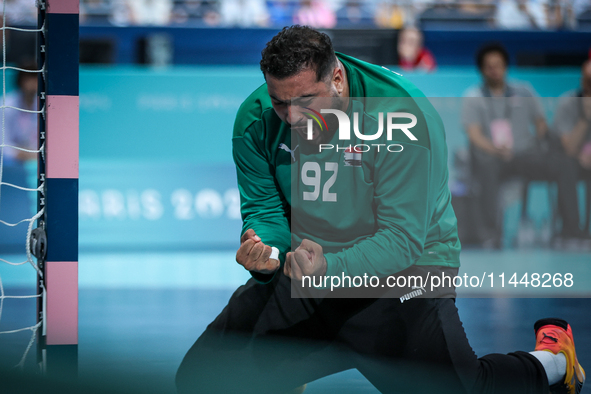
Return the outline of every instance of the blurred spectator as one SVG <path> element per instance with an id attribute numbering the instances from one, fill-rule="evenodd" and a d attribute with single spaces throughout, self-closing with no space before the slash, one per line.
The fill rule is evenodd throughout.
<path id="1" fill-rule="evenodd" d="M 376 9 L 375 16 L 375 22 L 378 27 L 383 28 L 396 29 L 400 29 L 404 26 L 405 22 L 405 12 L 403 7 L 396 2 L 390 1 L 383 1 L 378 4 Z"/>
<path id="2" fill-rule="evenodd" d="M 172 0 L 114 0 L 111 19 L 112 24 L 123 26 L 128 25 L 166 25 L 170 23 L 172 14 L 173 4 Z"/>
<path id="3" fill-rule="evenodd" d="M 177 2 L 175 3 L 171 12 L 171 24 L 185 24 L 191 20 L 196 19 L 194 15 L 194 11 L 199 8 L 200 1 L 194 0 L 187 0 L 182 2 Z"/>
<path id="4" fill-rule="evenodd" d="M 281 27 L 286 26 L 292 24 L 293 16 L 295 13 L 295 2 L 292 0 L 274 0 L 272 1 L 268 1 L 268 9 L 270 20 L 270 24 L 274 26 Z"/>
<path id="5" fill-rule="evenodd" d="M 514 30 L 525 29 L 544 29 L 548 28 L 548 6 L 544 0 L 500 0 L 497 6 L 497 11 L 495 16 L 496 26 L 503 29 L 510 29 Z"/>
<path id="6" fill-rule="evenodd" d="M 267 11 L 266 5 L 264 0 L 221 0 L 221 18 L 223 26 L 248 27 L 260 27 L 267 26 L 269 21 L 269 15 Z"/>
<path id="7" fill-rule="evenodd" d="M 294 23 L 309 26 L 315 28 L 333 28 L 336 24 L 336 15 L 326 3 L 324 0 L 301 0 L 298 8 L 294 16 Z"/>
<path id="8" fill-rule="evenodd" d="M 8 26 L 33 26 L 37 25 L 37 8 L 34 0 L 6 0 L 5 6 L 1 0 L 0 3 L 0 14 L 1 16 L 3 7 L 5 7 L 6 18 Z"/>
<path id="9" fill-rule="evenodd" d="M 127 0 L 130 10 L 131 20 L 133 24 L 140 25 L 167 25 L 170 21 L 172 6 L 172 0 Z"/>
<path id="10" fill-rule="evenodd" d="M 494 0 L 472 0 L 470 1 L 465 1 L 459 2 L 458 6 L 461 11 L 466 14 L 474 14 L 474 15 L 489 11 L 496 8 Z"/>
<path id="11" fill-rule="evenodd" d="M 336 12 L 338 27 L 348 28 L 359 27 L 374 27 L 373 14 L 369 6 L 364 2 L 360 0 L 347 0 L 343 6 Z"/>
<path id="12" fill-rule="evenodd" d="M 435 58 L 429 50 L 423 46 L 423 33 L 414 27 L 403 28 L 399 33 L 397 48 L 400 67 L 405 70 L 421 70 L 430 72 L 435 70 L 436 66 Z"/>
<path id="13" fill-rule="evenodd" d="M 475 182 L 474 190 L 477 197 L 479 234 L 483 246 L 497 248 L 501 246 L 502 232 L 502 214 L 499 208 L 499 192 L 502 181 L 512 176 L 518 176 L 528 180 L 548 180 L 557 182 L 559 206 L 563 221 L 563 237 L 574 237 L 578 235 L 578 214 L 574 208 L 576 204 L 576 180 L 566 169 L 564 165 L 568 158 L 558 149 L 548 149 L 547 138 L 547 127 L 541 105 L 533 90 L 524 84 L 508 83 L 506 77 L 509 55 L 501 45 L 492 44 L 482 48 L 477 55 L 477 64 L 483 79 L 482 85 L 470 88 L 464 101 L 462 122 L 470 140 L 472 177 Z"/>
<path id="14" fill-rule="evenodd" d="M 21 0 L 9 0 L 5 2 L 0 0 L 0 27 L 5 28 L 4 24 L 6 21 L 6 27 L 20 27 L 26 30 L 36 27 L 37 21 L 37 11 L 34 0 L 27 1 Z M 25 60 L 34 57 L 36 53 L 36 35 L 28 31 L 21 31 L 8 29 L 3 31 L 5 42 L 5 58 L 6 62 L 14 64 L 20 64 Z M 2 14 L 2 7 L 5 7 L 5 15 Z M 0 43 L 1 49 L 4 43 Z"/>
<path id="15" fill-rule="evenodd" d="M 548 0 L 548 19 L 549 27 L 558 29 L 562 28 L 573 29 L 577 27 L 579 17 L 587 11 L 591 6 L 591 2 L 588 0 Z"/>
<path id="16" fill-rule="evenodd" d="M 572 173 L 577 174 L 577 178 L 585 180 L 587 184 L 587 193 L 591 192 L 591 72 L 591 60 L 587 60 L 582 67 L 581 88 L 568 92 L 560 98 L 555 115 L 552 129 L 559 137 L 565 152 L 571 158 L 569 168 Z M 586 222 L 589 220 L 590 212 L 585 212 L 586 216 Z"/>
<path id="17" fill-rule="evenodd" d="M 493 23 L 494 15 L 497 7 L 495 0 L 471 0 L 473 1 L 461 2 L 459 5 L 459 10 L 460 14 L 464 16 L 464 18 L 476 20 L 479 19 L 485 20 L 489 23 Z"/>
<path id="18" fill-rule="evenodd" d="M 6 95 L 5 102 L 6 107 L 14 107 L 4 109 L 5 145 L 32 150 L 36 150 L 38 145 L 37 122 L 38 113 L 33 113 L 20 111 L 12 108 L 18 108 L 30 111 L 37 111 L 37 82 L 38 74 L 34 72 L 18 71 L 16 81 L 17 90 L 11 93 Z M 4 148 L 4 159 L 8 161 L 22 162 L 36 159 L 37 153 L 26 152 L 11 148 Z M 32 71 L 37 69 L 37 64 L 30 62 L 18 66 L 19 68 Z"/>
<path id="19" fill-rule="evenodd" d="M 559 29 L 565 27 L 574 27 L 575 19 L 572 12 L 572 1 L 570 0 L 566 1 L 562 0 L 548 0 L 547 9 L 548 27 L 552 29 Z"/>
<path id="20" fill-rule="evenodd" d="M 204 23 L 209 26 L 216 26 L 220 24 L 221 18 L 219 8 L 219 2 L 216 0 L 204 0 L 200 2 L 201 4 L 201 18 Z"/>

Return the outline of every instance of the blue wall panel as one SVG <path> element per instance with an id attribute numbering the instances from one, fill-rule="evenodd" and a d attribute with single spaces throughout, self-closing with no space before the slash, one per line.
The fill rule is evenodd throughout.
<path id="1" fill-rule="evenodd" d="M 234 167 L 231 163 L 219 164 L 199 164 L 178 162 L 128 161 L 88 161 L 81 162 L 80 173 L 80 243 L 82 250 L 104 251 L 125 250 L 152 250 L 156 249 L 173 250 L 228 248 L 238 248 L 241 228 L 239 194 L 236 184 Z"/>

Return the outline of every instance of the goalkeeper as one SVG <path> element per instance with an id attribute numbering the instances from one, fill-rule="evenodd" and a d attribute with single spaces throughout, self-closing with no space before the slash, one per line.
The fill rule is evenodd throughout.
<path id="1" fill-rule="evenodd" d="M 453 289 L 442 289 L 437 295 L 412 287 L 384 291 L 380 298 L 292 298 L 291 282 L 300 283 L 303 277 L 372 275 L 381 278 L 399 275 L 426 276 L 443 272 L 458 273 L 460 244 L 448 186 L 447 149 L 441 120 L 420 91 L 401 76 L 386 69 L 334 52 L 329 37 L 308 27 L 294 26 L 284 29 L 273 38 L 262 52 L 261 68 L 267 82 L 252 93 L 240 107 L 235 121 L 233 145 L 244 225 L 236 260 L 254 276 L 236 291 L 220 315 L 211 323 L 186 355 L 175 377 L 179 393 L 285 393 L 313 380 L 355 367 L 381 392 L 520 393 L 579 392 L 586 376 L 577 361 L 570 325 L 561 319 L 544 319 L 535 323 L 536 347 L 532 353 L 491 354 L 478 359 L 469 345 L 455 306 Z M 369 98 L 382 97 L 384 102 L 398 102 L 395 114 L 409 114 L 413 128 L 390 130 L 391 118 L 379 120 L 384 108 Z M 388 134 L 376 132 L 373 150 L 367 150 L 368 140 L 360 136 L 354 122 L 360 122 L 362 130 L 389 130 Z M 340 139 L 347 134 L 339 114 L 350 114 L 349 141 Z M 318 102 L 328 103 L 335 111 L 323 118 Z M 384 150 L 388 144 L 401 147 L 393 152 Z"/>

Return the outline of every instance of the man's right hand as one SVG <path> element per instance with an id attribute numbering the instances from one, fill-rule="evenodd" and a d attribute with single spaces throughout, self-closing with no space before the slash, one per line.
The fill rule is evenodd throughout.
<path id="1" fill-rule="evenodd" d="M 272 251 L 271 246 L 265 245 L 252 229 L 248 229 L 242 236 L 240 241 L 241 245 L 236 254 L 236 261 L 246 269 L 248 270 L 265 274 L 271 274 L 279 268 L 280 264 L 279 260 L 273 259 L 269 259 Z"/>

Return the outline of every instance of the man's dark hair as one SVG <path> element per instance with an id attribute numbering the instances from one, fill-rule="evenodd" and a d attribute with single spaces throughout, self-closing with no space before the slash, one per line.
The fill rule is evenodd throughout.
<path id="1" fill-rule="evenodd" d="M 306 26 L 295 25 L 286 27 L 268 42 L 262 53 L 262 59 L 260 63 L 261 70 L 265 76 L 269 75 L 279 79 L 290 77 L 309 67 L 315 70 L 318 82 L 327 77 L 336 65 L 336 56 L 330 39 L 327 35 Z"/>
<path id="2" fill-rule="evenodd" d="M 480 48 L 476 56 L 476 64 L 481 71 L 484 64 L 484 57 L 490 53 L 496 52 L 500 54 L 504 60 L 506 67 L 509 63 L 509 55 L 507 51 L 503 45 L 499 43 L 490 43 Z"/>
<path id="3" fill-rule="evenodd" d="M 22 88 L 23 80 L 26 78 L 37 78 L 38 74 L 25 71 L 21 71 L 19 70 L 16 76 L 16 85 L 20 88 Z M 38 69 L 36 62 L 29 60 L 25 60 L 20 63 L 16 67 L 23 70 L 34 71 Z"/>

